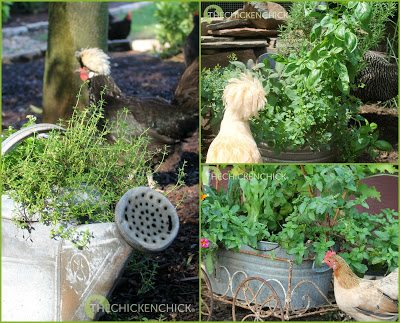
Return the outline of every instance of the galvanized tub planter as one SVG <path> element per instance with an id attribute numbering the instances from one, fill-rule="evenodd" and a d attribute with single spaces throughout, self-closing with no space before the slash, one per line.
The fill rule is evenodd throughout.
<path id="1" fill-rule="evenodd" d="M 79 231 L 89 230 L 93 235 L 88 246 L 79 250 L 69 241 L 50 239 L 50 227 L 37 221 L 32 222 L 30 232 L 17 227 L 13 221 L 17 210 L 23 208 L 6 195 L 2 195 L 2 321 L 86 321 L 96 318 L 96 309 L 88 310 L 91 304 L 95 304 L 111 294 L 116 281 L 121 274 L 133 249 L 148 252 L 159 252 L 167 248 L 176 238 L 179 228 L 179 219 L 173 205 L 162 194 L 147 187 L 136 187 L 123 194 L 115 209 L 115 223 L 97 223 L 76 226 Z M 2 147 L 2 154 L 6 153 L 24 139 L 32 135 L 49 131 L 54 129 L 61 130 L 54 126 L 41 124 L 23 129 L 4 141 Z"/>
<path id="2" fill-rule="evenodd" d="M 214 272 L 210 274 L 203 270 L 203 279 L 205 283 L 205 288 L 210 290 L 205 292 L 207 300 L 205 301 L 209 313 L 205 313 L 206 317 L 211 317 L 213 304 L 215 300 L 231 304 L 233 319 L 237 319 L 236 313 L 238 307 L 250 310 L 250 314 L 244 317 L 242 321 L 251 319 L 263 321 L 270 317 L 276 317 L 282 320 L 311 315 L 336 310 L 337 308 L 327 296 L 331 286 L 332 271 L 325 265 L 319 268 L 315 267 L 314 261 L 310 259 L 304 260 L 301 265 L 295 264 L 293 258 L 276 244 L 268 242 L 259 242 L 257 250 L 247 246 L 241 248 L 239 252 L 224 250 L 218 251 Z"/>
<path id="3" fill-rule="evenodd" d="M 315 151 L 307 150 L 287 151 L 283 151 L 279 153 L 274 152 L 267 144 L 263 143 L 259 143 L 258 147 L 263 160 L 263 162 L 286 163 L 300 163 L 298 162 L 307 163 L 313 163 L 320 162 L 318 163 L 327 162 L 335 162 L 335 153 L 332 151 Z"/>

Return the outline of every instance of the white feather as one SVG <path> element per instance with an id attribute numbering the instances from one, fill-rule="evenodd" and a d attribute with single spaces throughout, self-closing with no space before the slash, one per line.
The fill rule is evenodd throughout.
<path id="1" fill-rule="evenodd" d="M 90 70 L 97 74 L 104 75 L 110 75 L 110 69 L 109 56 L 102 51 L 101 49 L 97 48 L 88 48 L 86 49 L 82 49 L 76 52 L 76 57 L 80 58 L 84 66 L 85 66 Z"/>

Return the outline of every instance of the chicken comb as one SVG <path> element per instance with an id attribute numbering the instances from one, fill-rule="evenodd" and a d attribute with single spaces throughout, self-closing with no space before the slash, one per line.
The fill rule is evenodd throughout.
<path id="1" fill-rule="evenodd" d="M 329 258 L 336 255 L 336 252 L 331 250 L 328 250 L 326 253 L 325 258 Z"/>

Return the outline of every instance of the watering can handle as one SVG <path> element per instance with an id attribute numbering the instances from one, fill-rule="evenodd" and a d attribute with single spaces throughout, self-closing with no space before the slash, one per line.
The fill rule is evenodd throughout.
<path id="1" fill-rule="evenodd" d="M 48 132 L 52 130 L 65 131 L 65 129 L 60 126 L 52 124 L 46 123 L 43 123 L 34 125 L 21 129 L 10 136 L 2 142 L 1 151 L 1 155 L 3 156 L 7 153 L 15 148 L 20 142 L 29 137 L 35 134 L 44 133 Z"/>

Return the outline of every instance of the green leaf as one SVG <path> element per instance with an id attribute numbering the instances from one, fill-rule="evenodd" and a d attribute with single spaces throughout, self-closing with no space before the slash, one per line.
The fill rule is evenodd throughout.
<path id="1" fill-rule="evenodd" d="M 393 149 L 392 145 L 388 142 L 383 140 L 378 140 L 374 143 L 374 147 L 380 150 L 385 151 L 392 151 Z"/>
<path id="2" fill-rule="evenodd" d="M 379 231 L 375 231 L 375 234 L 383 241 L 389 241 L 390 239 L 390 237 L 388 233 L 386 232 Z"/>
<path id="3" fill-rule="evenodd" d="M 320 81 L 322 73 L 320 69 L 314 69 L 309 75 L 306 82 L 307 86 L 307 87 L 311 88 L 313 87 Z"/>
<path id="4" fill-rule="evenodd" d="M 370 5 L 366 2 L 359 2 L 354 12 L 355 15 L 362 23 L 364 25 L 368 24 L 371 19 L 372 15 L 372 9 Z"/>
<path id="5" fill-rule="evenodd" d="M 344 25 L 339 25 L 337 29 L 335 31 L 335 37 L 340 40 L 343 41 L 345 38 L 345 34 L 346 30 Z"/>
<path id="6" fill-rule="evenodd" d="M 349 31 L 346 31 L 345 34 L 345 44 L 347 48 L 347 50 L 351 53 L 353 53 L 357 47 L 358 43 L 358 42 L 357 38 L 355 34 Z"/>
<path id="7" fill-rule="evenodd" d="M 247 69 L 246 65 L 242 62 L 238 61 L 231 61 L 230 64 L 231 64 L 242 70 L 246 70 Z"/>
<path id="8" fill-rule="evenodd" d="M 313 42 L 318 38 L 319 38 L 321 34 L 322 28 L 320 24 L 317 24 L 313 26 L 312 31 L 310 37 L 310 41 Z"/>
<path id="9" fill-rule="evenodd" d="M 368 268 L 367 266 L 361 263 L 352 262 L 352 265 L 354 269 L 358 272 L 362 274 L 366 272 Z"/>
<path id="10" fill-rule="evenodd" d="M 285 72 L 286 74 L 290 74 L 294 72 L 297 68 L 297 64 L 293 62 L 294 63 L 288 63 L 290 64 L 286 65 Z"/>
<path id="11" fill-rule="evenodd" d="M 347 7 L 350 9 L 352 9 L 357 6 L 359 2 L 355 2 L 352 1 L 348 2 Z"/>
<path id="12" fill-rule="evenodd" d="M 282 63 L 278 62 L 276 62 L 275 67 L 276 72 L 279 74 L 281 74 L 285 69 L 286 65 Z"/>

